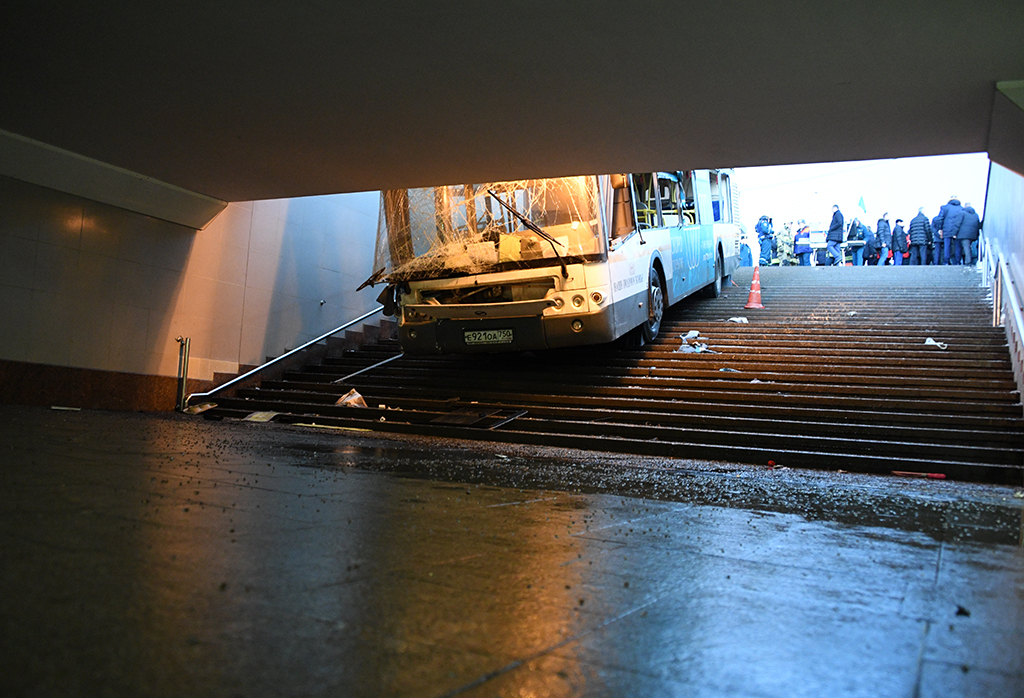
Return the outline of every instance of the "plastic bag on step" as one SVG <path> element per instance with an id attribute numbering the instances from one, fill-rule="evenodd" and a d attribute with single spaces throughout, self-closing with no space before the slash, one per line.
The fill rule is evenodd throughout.
<path id="1" fill-rule="evenodd" d="M 352 389 L 336 401 L 335 405 L 339 406 L 354 407 L 367 407 L 367 404 L 362 396 L 354 389 Z"/>
<path id="2" fill-rule="evenodd" d="M 700 332 L 696 330 L 690 330 L 684 335 L 680 335 L 680 338 L 684 340 L 684 341 L 688 341 L 692 339 L 696 339 L 700 336 Z"/>
<path id="3" fill-rule="evenodd" d="M 943 342 L 939 342 L 930 337 L 925 340 L 924 344 L 927 345 L 935 346 L 941 350 L 947 349 L 948 344 Z"/>
<path id="4" fill-rule="evenodd" d="M 691 345 L 684 341 L 680 347 L 674 351 L 677 353 L 719 353 L 708 348 L 707 344 L 701 343 L 696 343 Z"/>
<path id="5" fill-rule="evenodd" d="M 726 321 L 742 324 L 749 324 L 747 317 L 731 317 Z"/>

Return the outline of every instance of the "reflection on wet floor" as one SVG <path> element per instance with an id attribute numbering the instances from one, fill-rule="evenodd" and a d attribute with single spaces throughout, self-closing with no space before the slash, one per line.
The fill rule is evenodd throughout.
<path id="1" fill-rule="evenodd" d="M 1021 547 L 1023 502 L 1012 488 L 539 450 L 486 451 L 478 445 L 381 439 L 278 426 L 200 422 L 177 417 L 0 407 L 2 454 L 0 613 L 4 619 L 0 687 L 5 695 L 123 694 L 420 696 L 699 695 L 1023 695 L 1024 683 L 1024 551 Z"/>

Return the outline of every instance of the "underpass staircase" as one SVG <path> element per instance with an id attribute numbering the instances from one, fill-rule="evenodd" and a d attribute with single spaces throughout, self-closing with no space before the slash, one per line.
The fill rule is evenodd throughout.
<path id="1" fill-rule="evenodd" d="M 975 267 L 771 267 L 760 270 L 762 310 L 746 309 L 752 269 L 741 269 L 719 299 L 687 299 L 668 311 L 657 341 L 641 348 L 629 343 L 515 355 L 403 356 L 391 332 L 355 349 L 329 353 L 281 376 L 220 399 L 204 415 L 211 418 L 245 418 L 257 413 L 272 421 L 334 428 L 415 434 L 753 464 L 941 477 L 1020 484 L 1024 481 L 1024 408 L 1014 380 L 1005 331 L 992 325 L 992 299 Z M 335 404 L 352 391 L 358 393 L 366 407 Z"/>

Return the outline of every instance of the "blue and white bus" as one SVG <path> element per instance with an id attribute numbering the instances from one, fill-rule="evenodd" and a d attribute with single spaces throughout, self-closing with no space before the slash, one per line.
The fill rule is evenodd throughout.
<path id="1" fill-rule="evenodd" d="M 383 191 L 374 272 L 366 284 L 387 283 L 380 297 L 387 313 L 398 317 L 400 343 L 406 353 L 459 353 L 533 350 L 609 342 L 632 332 L 639 342 L 650 342 L 657 336 L 666 308 L 699 290 L 716 297 L 739 263 L 740 228 L 731 170 L 690 171 L 571 177 Z"/>

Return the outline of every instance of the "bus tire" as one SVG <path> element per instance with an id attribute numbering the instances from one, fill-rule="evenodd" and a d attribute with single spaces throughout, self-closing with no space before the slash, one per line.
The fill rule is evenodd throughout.
<path id="1" fill-rule="evenodd" d="M 652 265 L 649 277 L 648 302 L 648 318 L 641 326 L 641 337 L 647 343 L 652 343 L 659 333 L 665 309 L 664 284 L 659 270 Z"/>
<path id="2" fill-rule="evenodd" d="M 716 253 L 715 270 L 715 279 L 703 289 L 703 296 L 710 298 L 717 298 L 722 294 L 724 275 L 723 264 L 721 256 Z"/>

